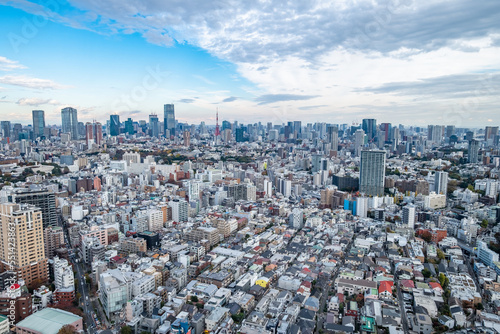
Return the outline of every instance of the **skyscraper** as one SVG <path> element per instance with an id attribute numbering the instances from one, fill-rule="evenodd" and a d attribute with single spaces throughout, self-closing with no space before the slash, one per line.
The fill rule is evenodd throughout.
<path id="1" fill-rule="evenodd" d="M 409 228 L 414 228 L 415 218 L 415 206 L 411 205 L 405 205 L 407 206 L 403 207 L 403 224 L 407 226 Z"/>
<path id="2" fill-rule="evenodd" d="M 447 192 L 448 178 L 448 173 L 443 171 L 438 171 L 435 173 L 434 188 L 435 192 L 438 194 L 446 194 Z"/>
<path id="3" fill-rule="evenodd" d="M 2 134 L 4 138 L 10 138 L 11 134 L 11 122 L 9 121 L 1 121 L 1 128 Z"/>
<path id="4" fill-rule="evenodd" d="M 175 119 L 174 104 L 165 104 L 164 107 L 164 132 L 166 136 L 167 134 L 167 129 L 168 131 L 168 135 L 170 136 L 175 135 Z"/>
<path id="5" fill-rule="evenodd" d="M 125 122 L 125 132 L 130 135 L 133 135 L 135 133 L 134 128 L 133 120 L 130 118 L 128 118 Z"/>
<path id="6" fill-rule="evenodd" d="M 79 138 L 78 124 L 77 111 L 76 109 L 69 107 L 67 107 L 61 110 L 62 124 L 62 132 L 65 133 L 70 133 L 71 135 L 71 139 L 74 140 L 78 140 Z"/>
<path id="7" fill-rule="evenodd" d="M 39 208 L 29 205 L 10 203 L 4 203 L 0 205 L 0 231 L 2 231 L 0 239 L 0 271 L 10 270 L 18 273 L 18 278 L 23 279 L 28 286 L 35 281 L 38 280 L 43 283 L 47 282 L 48 274 L 47 259 L 45 255 L 42 216 L 42 212 Z"/>
<path id="8" fill-rule="evenodd" d="M 327 140 L 330 145 L 330 149 L 333 151 L 338 151 L 338 128 L 335 126 L 331 125 L 327 127 Z"/>
<path id="9" fill-rule="evenodd" d="M 33 110 L 32 112 L 33 128 L 33 132 L 34 138 L 37 138 L 45 136 L 44 135 L 45 122 L 44 115 L 44 111 L 42 110 Z"/>
<path id="10" fill-rule="evenodd" d="M 119 115 L 110 115 L 110 124 L 109 135 L 112 136 L 118 136 L 120 133 L 120 124 Z"/>
<path id="11" fill-rule="evenodd" d="M 50 192 L 44 188 L 36 190 L 37 189 L 20 188 L 22 189 L 17 189 L 8 195 L 7 199 L 10 202 L 22 204 L 29 204 L 41 209 L 42 215 L 43 227 L 45 228 L 49 226 L 56 226 L 58 222 L 56 210 L 56 206 L 55 195 L 53 192 Z"/>
<path id="12" fill-rule="evenodd" d="M 365 140 L 365 133 L 362 129 L 358 129 L 355 133 L 355 147 L 356 155 L 359 155 L 360 153 L 361 148 L 364 146 Z"/>
<path id="13" fill-rule="evenodd" d="M 477 140 L 473 139 L 469 141 L 468 156 L 468 162 L 471 163 L 477 163 L 479 159 L 479 146 L 480 142 Z"/>
<path id="14" fill-rule="evenodd" d="M 385 151 L 365 150 L 361 152 L 361 159 L 359 190 L 363 193 L 373 196 L 383 196 L 384 192 L 385 166 Z"/>
<path id="15" fill-rule="evenodd" d="M 159 122 L 158 116 L 155 114 L 151 114 L 149 117 L 149 125 L 150 133 L 151 137 L 156 137 L 157 139 L 160 135 Z"/>
<path id="16" fill-rule="evenodd" d="M 367 136 L 369 141 L 373 141 L 375 137 L 377 132 L 376 125 L 376 120 L 374 119 L 363 119 L 362 122 L 362 129 L 365 133 Z"/>

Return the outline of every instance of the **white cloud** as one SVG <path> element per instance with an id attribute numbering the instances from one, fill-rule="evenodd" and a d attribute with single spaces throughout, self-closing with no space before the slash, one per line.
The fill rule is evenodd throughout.
<path id="1" fill-rule="evenodd" d="M 11 60 L 5 57 L 0 56 L 0 71 L 10 71 L 20 69 L 25 69 L 26 67 L 24 65 L 20 64 L 16 61 Z"/>
<path id="2" fill-rule="evenodd" d="M 60 102 L 57 101 L 52 99 L 31 98 L 30 98 L 22 98 L 15 102 L 19 105 L 26 106 L 30 106 L 49 105 L 60 105 Z"/>
<path id="3" fill-rule="evenodd" d="M 386 90 L 374 92 L 373 87 L 386 87 L 392 83 L 422 83 L 429 91 L 438 78 L 481 73 L 490 73 L 500 68 L 500 2 L 493 0 L 477 2 L 466 0 L 407 1 L 403 0 L 375 1 L 369 0 L 328 2 L 316 0 L 308 1 L 297 0 L 285 2 L 278 0 L 245 1 L 229 0 L 199 1 L 155 1 L 139 2 L 131 0 L 70 0 L 71 4 L 77 8 L 72 18 L 68 12 L 67 22 L 72 19 L 88 29 L 112 33 L 139 33 L 149 42 L 164 46 L 186 42 L 204 49 L 218 57 L 236 64 L 239 73 L 256 85 L 254 100 L 232 100 L 232 109 L 239 110 L 242 116 L 260 113 L 263 118 L 277 111 L 279 119 L 305 117 L 304 112 L 314 106 L 316 120 L 349 121 L 357 117 L 373 115 L 400 122 L 406 119 L 396 112 L 402 108 L 412 114 L 419 113 L 421 123 L 434 119 L 435 112 L 445 110 L 448 103 L 461 104 L 460 98 L 450 102 L 449 93 L 445 102 L 441 96 L 427 96 L 425 103 L 406 93 L 394 94 Z M 479 102 L 487 114 L 476 119 L 479 123 L 499 118 L 493 109 L 492 96 L 483 96 Z M 199 100 L 189 105 L 210 108 L 210 104 L 229 98 L 227 94 Z M 16 6 L 32 12 L 42 10 L 33 4 L 20 0 Z M 288 97 L 307 96 L 314 97 L 314 102 L 299 98 L 285 99 Z M 261 96 L 270 98 L 272 102 L 262 105 Z M 440 86 L 444 91 L 453 90 L 453 85 Z M 197 77 L 209 85 L 214 83 L 203 77 Z M 54 20 L 63 22 L 62 18 L 53 16 Z"/>
<path id="4" fill-rule="evenodd" d="M 35 78 L 23 75 L 8 75 L 0 77 L 0 83 L 24 87 L 26 88 L 41 89 L 63 89 L 69 87 L 57 83 L 51 80 L 45 79 Z"/>

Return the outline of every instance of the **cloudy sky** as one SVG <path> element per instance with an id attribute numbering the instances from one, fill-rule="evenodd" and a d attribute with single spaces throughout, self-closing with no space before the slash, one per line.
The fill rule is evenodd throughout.
<path id="1" fill-rule="evenodd" d="M 305 122 L 356 123 L 365 118 L 375 118 L 379 121 L 411 125 L 450 124 L 462 127 L 476 127 L 500 124 L 500 0 L 399 0 L 377 1 L 353 0 L 324 1 L 282 0 L 243 1 L 225 0 L 156 0 L 144 1 L 122 0 L 45 0 L 33 2 L 22 0 L 0 0 L 0 119 L 31 123 L 31 109 L 44 109 L 48 124 L 60 124 L 60 108 L 67 106 L 77 107 L 81 121 L 109 119 L 109 114 L 118 113 L 121 118 L 146 119 L 150 113 L 162 114 L 163 103 L 175 103 L 177 118 L 182 121 L 213 124 L 217 107 L 221 119 L 244 122 L 270 121 L 276 124 L 296 119 Z"/>

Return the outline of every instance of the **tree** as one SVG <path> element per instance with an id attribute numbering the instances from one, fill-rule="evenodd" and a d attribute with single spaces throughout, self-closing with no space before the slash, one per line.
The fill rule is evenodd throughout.
<path id="1" fill-rule="evenodd" d="M 488 221 L 487 219 L 483 219 L 480 225 L 482 228 L 487 228 L 488 226 Z"/>
<path id="2" fill-rule="evenodd" d="M 197 303 L 199 301 L 197 296 L 191 296 L 191 301 L 195 303 Z"/>
<path id="3" fill-rule="evenodd" d="M 57 334 L 75 334 L 77 333 L 73 326 L 72 326 L 68 324 L 66 325 L 65 325 L 59 330 Z"/>
<path id="4" fill-rule="evenodd" d="M 483 304 L 481 303 L 477 303 L 475 306 L 476 309 L 479 310 L 483 310 L 484 308 Z"/>
<path id="5" fill-rule="evenodd" d="M 446 289 L 449 283 L 449 281 L 448 277 L 447 277 L 442 273 L 440 273 L 439 276 L 439 281 L 443 289 Z"/>
<path id="6" fill-rule="evenodd" d="M 425 278 L 429 278 L 431 275 L 430 269 L 429 271 L 427 268 L 424 268 L 422 271 L 422 273 Z"/>
<path id="7" fill-rule="evenodd" d="M 445 254 L 444 253 L 441 249 L 437 249 L 437 255 L 440 260 L 443 260 L 445 258 Z"/>
<path id="8" fill-rule="evenodd" d="M 132 328 L 126 325 L 122 327 L 121 326 L 120 334 L 132 334 Z"/>

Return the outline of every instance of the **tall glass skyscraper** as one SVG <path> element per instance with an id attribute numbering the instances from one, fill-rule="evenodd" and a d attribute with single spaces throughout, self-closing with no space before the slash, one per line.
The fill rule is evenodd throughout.
<path id="1" fill-rule="evenodd" d="M 44 111 L 42 110 L 32 110 L 33 130 L 33 132 L 34 138 L 38 138 L 44 136 L 45 121 L 44 116 Z"/>
<path id="2" fill-rule="evenodd" d="M 9 138 L 11 135 L 11 122 L 9 121 L 1 121 L 1 128 L 2 134 L 4 138 Z"/>
<path id="3" fill-rule="evenodd" d="M 120 133 L 120 124 L 119 115 L 110 115 L 110 124 L 109 135 L 112 136 L 118 136 Z"/>
<path id="4" fill-rule="evenodd" d="M 71 139 L 74 140 L 78 140 L 79 138 L 78 124 L 77 111 L 76 109 L 69 107 L 67 107 L 61 110 L 62 124 L 62 132 L 65 133 L 70 133 L 71 135 Z"/>
<path id="5" fill-rule="evenodd" d="M 360 176 L 359 187 L 360 192 L 370 196 L 384 196 L 385 167 L 385 151 L 365 150 L 361 152 Z"/>
<path id="6" fill-rule="evenodd" d="M 158 116 L 155 114 L 151 114 L 149 117 L 149 125 L 150 133 L 151 137 L 156 137 L 157 139 L 160 135 L 159 123 Z"/>
<path id="7" fill-rule="evenodd" d="M 175 135 L 175 119 L 174 104 L 165 104 L 164 107 L 164 131 L 166 135 L 168 129 L 170 136 Z"/>
<path id="8" fill-rule="evenodd" d="M 369 141 L 373 141 L 373 140 L 376 136 L 377 133 L 376 128 L 376 120 L 374 119 L 363 119 L 362 122 L 362 130 L 364 131 L 367 136 Z"/>

